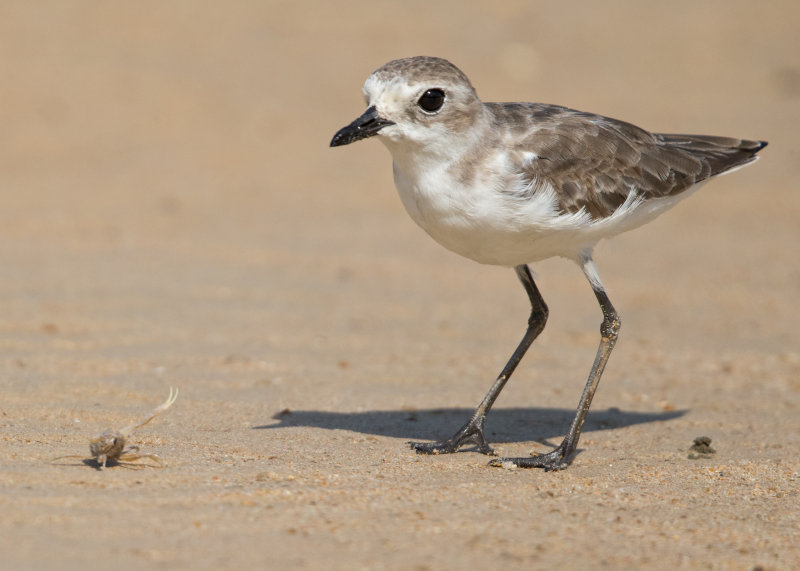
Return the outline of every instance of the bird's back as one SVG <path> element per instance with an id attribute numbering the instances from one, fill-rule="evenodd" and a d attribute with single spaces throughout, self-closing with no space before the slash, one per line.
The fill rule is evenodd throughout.
<path id="1" fill-rule="evenodd" d="M 556 190 L 559 210 L 564 213 L 587 212 L 595 221 L 611 216 L 625 201 L 633 190 L 643 201 L 676 196 L 709 178 L 745 165 L 757 159 L 756 153 L 765 146 L 765 142 L 713 136 L 652 133 L 624 121 L 554 105 L 527 103 L 491 103 L 487 106 L 497 123 L 507 129 L 509 124 L 524 126 L 513 137 L 512 145 L 519 150 L 521 155 L 533 153 L 537 158 L 519 166 L 526 178 L 538 184 L 546 183 Z"/>

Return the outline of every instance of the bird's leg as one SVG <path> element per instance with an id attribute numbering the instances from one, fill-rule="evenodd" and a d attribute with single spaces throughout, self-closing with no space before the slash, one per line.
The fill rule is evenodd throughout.
<path id="1" fill-rule="evenodd" d="M 601 325 L 601 339 L 595 359 L 586 384 L 580 399 L 576 413 L 565 438 L 555 450 L 545 454 L 521 458 L 499 458 L 491 461 L 489 465 L 496 466 L 513 465 L 524 468 L 541 467 L 548 471 L 566 468 L 580 438 L 581 430 L 604 369 L 618 337 L 621 322 L 604 289 L 590 255 L 586 253 L 581 261 L 584 273 L 589 280 L 603 314 L 603 321 Z"/>
<path id="2" fill-rule="evenodd" d="M 474 444 L 479 452 L 490 455 L 496 454 L 487 443 L 484 434 L 484 426 L 486 416 L 508 380 L 532 343 L 544 328 L 548 315 L 548 309 L 535 283 L 527 265 L 518 265 L 515 270 L 527 293 L 531 303 L 531 312 L 528 322 L 528 326 L 523 338 L 500 374 L 482 401 L 478 406 L 466 424 L 448 439 L 434 443 L 426 443 L 410 442 L 411 447 L 421 454 L 440 454 L 456 452 L 461 446 L 469 443 Z"/>

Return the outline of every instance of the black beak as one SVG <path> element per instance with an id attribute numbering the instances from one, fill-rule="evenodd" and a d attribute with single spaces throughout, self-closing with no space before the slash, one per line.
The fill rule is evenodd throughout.
<path id="1" fill-rule="evenodd" d="M 378 113 L 375 107 L 371 106 L 359 117 L 351 123 L 337 132 L 331 141 L 330 146 L 333 147 L 341 146 L 376 135 L 383 127 L 394 124 L 394 122 L 381 118 Z"/>

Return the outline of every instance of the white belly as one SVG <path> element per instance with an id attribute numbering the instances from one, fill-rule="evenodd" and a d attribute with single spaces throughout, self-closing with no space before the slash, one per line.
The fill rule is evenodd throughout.
<path id="1" fill-rule="evenodd" d="M 507 192 L 482 185 L 464 186 L 442 171 L 427 171 L 424 176 L 412 180 L 395 164 L 394 175 L 395 183 L 403 205 L 413 220 L 441 245 L 458 254 L 484 264 L 512 266 L 534 262 L 556 256 L 578 259 L 581 253 L 603 239 L 637 227 L 651 220 L 693 192 L 699 185 L 673 197 L 643 201 L 631 194 L 623 205 L 610 217 L 594 221 L 587 213 L 564 214 L 558 213 L 554 190 L 550 187 L 540 188 L 529 197 L 521 198 L 519 193 Z"/>

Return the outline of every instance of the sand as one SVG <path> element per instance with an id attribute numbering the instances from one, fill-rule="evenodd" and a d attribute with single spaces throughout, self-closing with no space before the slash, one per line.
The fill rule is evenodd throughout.
<path id="1" fill-rule="evenodd" d="M 800 310 L 800 161 L 796 133 L 800 120 L 800 6 L 795 2 L 378 3 L 8 2 L 0 8 L 0 268 L 0 427 L 0 567 L 7 569 L 228 569 L 241 568 L 328 569 L 605 568 L 792 569 L 800 563 Z M 441 249 L 408 219 L 393 189 L 389 155 L 376 140 L 329 150 L 330 136 L 364 110 L 359 88 L 370 71 L 392 58 L 419 54 L 446 56 L 467 72 L 484 99 L 552 102 L 619 117 L 653 130 L 762 138 L 771 142 L 758 164 L 716 181 L 652 224 L 597 247 L 596 262 L 623 321 L 622 333 L 596 397 L 573 465 L 562 473 L 488 468 L 486 457 L 471 451 L 439 457 L 416 456 L 405 442 L 448 437 L 478 402 L 522 335 L 528 302 L 511 270 L 478 265 Z M 572 263 L 553 259 L 533 267 L 551 311 L 549 325 L 518 370 L 487 420 L 488 438 L 506 455 L 549 450 L 565 433 L 595 351 L 601 314 L 586 282 Z M 72 455 L 88 455 L 88 439 L 107 428 L 121 428 L 164 400 L 171 386 L 181 388 L 174 407 L 133 434 L 130 442 L 163 459 L 163 467 L 97 469 Z M 690 449 L 699 436 L 711 437 L 714 454 Z"/>

